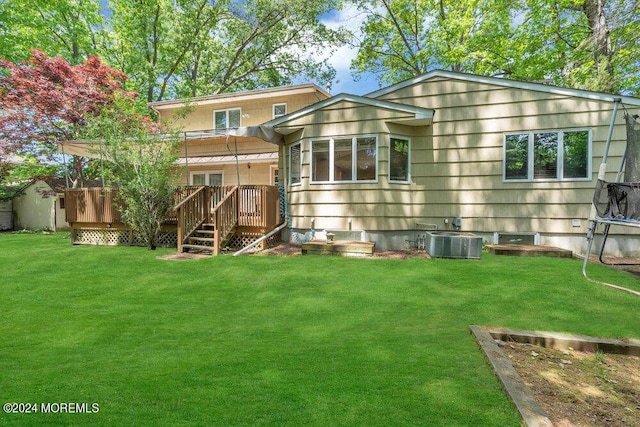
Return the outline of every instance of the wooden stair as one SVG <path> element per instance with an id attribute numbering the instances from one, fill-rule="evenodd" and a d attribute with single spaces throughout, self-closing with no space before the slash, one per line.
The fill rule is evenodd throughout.
<path id="1" fill-rule="evenodd" d="M 215 232 L 215 224 L 209 223 L 203 223 L 195 230 L 191 236 L 187 238 L 188 243 L 182 245 L 183 252 L 197 252 L 212 255 L 214 251 L 215 240 L 214 236 Z"/>

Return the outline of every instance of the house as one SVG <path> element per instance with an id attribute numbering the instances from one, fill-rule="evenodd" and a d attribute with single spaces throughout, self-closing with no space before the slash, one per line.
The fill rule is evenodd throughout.
<path id="1" fill-rule="evenodd" d="M 238 132 L 238 129 L 256 128 L 263 123 L 329 98 L 330 94 L 314 84 L 301 84 L 297 85 L 207 96 L 149 103 L 150 108 L 156 111 L 161 119 L 170 122 L 184 131 L 185 138 L 178 164 L 184 166 L 183 185 L 274 185 L 278 180 L 278 150 L 276 146 L 265 141 L 260 133 Z M 188 114 L 184 117 L 178 116 L 188 107 Z"/>
<path id="2" fill-rule="evenodd" d="M 272 129 L 259 126 L 264 122 L 303 108 L 330 97 L 328 93 L 314 84 L 299 85 L 150 103 L 149 106 L 157 112 L 160 119 L 182 129 L 183 140 L 178 166 L 182 168 L 182 189 L 176 193 L 176 212 L 164 225 L 159 244 L 177 246 L 179 250 L 199 250 L 217 253 L 224 247 L 244 247 L 271 232 L 282 223 L 279 206 L 279 190 L 273 185 L 279 181 L 278 158 L 278 147 L 268 141 L 279 138 Z M 138 239 L 123 221 L 116 202 L 115 191 L 84 189 L 67 190 L 70 201 L 67 214 L 71 225 L 73 243 L 100 244 L 137 244 Z M 96 157 L 96 150 L 91 150 L 91 142 L 73 141 L 59 144 L 59 153 Z"/>
<path id="3" fill-rule="evenodd" d="M 65 179 L 57 177 L 45 177 L 33 180 L 23 187 L 19 194 L 13 198 L 13 214 L 14 218 L 13 225 L 14 229 L 28 229 L 32 230 L 41 229 L 48 229 L 54 231 L 68 229 L 69 225 L 66 220 L 65 213 Z"/>
<path id="4" fill-rule="evenodd" d="M 469 231 L 482 236 L 487 243 L 513 239 L 557 246 L 583 253 L 591 202 L 612 116 L 614 95 L 497 78 L 442 71 L 434 71 L 363 96 L 340 94 L 273 119 L 264 124 L 283 136 L 279 144 L 279 173 L 286 186 L 293 235 L 318 230 L 353 235 L 356 230 L 375 242 L 377 249 L 403 249 L 428 229 Z M 618 170 L 625 145 L 624 121 L 621 114 L 615 122 L 607 175 L 612 180 Z M 619 226 L 610 249 L 627 254 L 640 248 L 638 234 Z M 640 98 L 621 97 L 624 109 L 634 115 L 640 108 Z"/>
<path id="5" fill-rule="evenodd" d="M 377 249 L 400 249 L 415 244 L 427 230 L 471 231 L 490 243 L 514 241 L 553 245 L 584 254 L 588 221 L 598 173 L 613 116 L 614 100 L 620 97 L 624 114 L 638 114 L 640 99 L 498 78 L 435 70 L 363 96 L 340 94 L 332 96 L 315 85 L 302 85 L 153 103 L 149 104 L 164 119 L 173 119 L 185 129 L 180 165 L 185 166 L 182 184 L 219 187 L 284 184 L 289 233 L 282 238 L 300 242 L 300 236 L 333 234 L 337 237 L 374 241 Z M 625 149 L 626 131 L 622 113 L 615 117 L 605 178 L 614 181 Z M 626 227 L 618 227 L 608 235 L 611 254 L 632 254 L 640 248 L 640 235 Z M 257 209 L 248 188 L 240 197 L 245 205 L 232 221 L 234 230 L 256 213 L 267 215 L 265 209 Z M 178 219 L 178 247 L 191 238 Z M 253 231 L 263 233 L 278 223 L 269 219 Z M 207 205 L 208 195 L 196 204 L 188 190 L 184 195 L 194 207 Z M 197 220 L 192 219 L 193 224 L 211 219 L 205 211 Z M 184 118 L 178 115 L 186 106 L 191 108 Z M 68 154 L 74 144 L 66 144 Z"/>

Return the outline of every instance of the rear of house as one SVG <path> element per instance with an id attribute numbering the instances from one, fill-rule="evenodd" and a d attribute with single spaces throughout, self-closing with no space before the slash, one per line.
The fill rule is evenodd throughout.
<path id="1" fill-rule="evenodd" d="M 293 233 L 315 230 L 362 230 L 380 249 L 408 247 L 424 229 L 469 231 L 482 235 L 486 241 L 493 242 L 510 236 L 583 252 L 588 217 L 597 174 L 611 120 L 614 96 L 605 94 L 449 72 L 436 71 L 360 97 L 339 95 L 267 123 L 285 136 L 280 152 L 280 167 L 285 173 Z M 607 176 L 613 180 L 625 148 L 624 120 L 621 114 L 615 122 Z M 626 227 L 620 227 L 609 249 L 628 253 L 638 248 L 638 241 Z M 638 112 L 640 100 L 623 96 L 622 105 L 631 115 Z"/>
<path id="2" fill-rule="evenodd" d="M 159 115 L 161 119 L 172 123 L 184 131 L 184 141 L 178 165 L 185 167 L 181 185 L 274 185 L 278 180 L 278 154 L 276 146 L 267 142 L 258 136 L 243 134 L 237 130 L 252 127 L 315 103 L 329 97 L 328 93 L 314 84 L 301 84 L 297 85 L 214 95 L 194 98 L 155 102 L 149 104 Z"/>

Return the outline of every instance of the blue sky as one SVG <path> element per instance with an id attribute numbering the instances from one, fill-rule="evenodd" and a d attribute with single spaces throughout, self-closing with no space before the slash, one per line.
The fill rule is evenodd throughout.
<path id="1" fill-rule="evenodd" d="M 349 69 L 352 60 L 356 55 L 356 49 L 345 45 L 329 56 L 328 61 L 337 71 L 336 79 L 332 83 L 331 94 L 348 93 L 358 95 L 364 95 L 380 88 L 375 75 L 371 74 L 361 75 L 358 81 L 353 78 Z M 330 28 L 337 28 L 341 26 L 346 26 L 353 31 L 357 31 L 362 21 L 362 15 L 352 8 L 345 9 L 326 14 L 321 17 L 321 21 Z"/>

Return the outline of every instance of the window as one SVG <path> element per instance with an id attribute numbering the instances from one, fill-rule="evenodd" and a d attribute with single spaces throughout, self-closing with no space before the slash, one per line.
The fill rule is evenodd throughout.
<path id="1" fill-rule="evenodd" d="M 222 185 L 223 181 L 223 173 L 218 171 L 205 171 L 201 172 L 191 172 L 191 185 L 208 185 L 213 186 Z"/>
<path id="2" fill-rule="evenodd" d="M 290 147 L 289 153 L 290 153 L 289 157 L 290 165 L 289 163 L 290 175 L 290 184 L 301 184 L 301 144 L 299 143 Z"/>
<path id="3" fill-rule="evenodd" d="M 65 197 L 59 197 L 59 209 L 65 209 Z"/>
<path id="4" fill-rule="evenodd" d="M 342 138 L 312 141 L 311 148 L 311 182 L 343 182 L 366 181 L 375 181 L 377 176 L 377 139 L 373 137 L 353 137 L 349 138 Z"/>
<path id="5" fill-rule="evenodd" d="M 214 128 L 218 130 L 228 129 L 233 128 L 239 128 L 241 123 L 241 112 L 240 108 L 233 109 L 223 110 L 214 111 Z"/>
<path id="6" fill-rule="evenodd" d="M 390 140 L 390 151 L 389 160 L 390 164 L 389 169 L 389 181 L 408 182 L 410 179 L 410 141 L 407 139 L 396 138 L 392 137 Z"/>
<path id="7" fill-rule="evenodd" d="M 563 180 L 590 179 L 591 132 L 587 130 L 565 130 L 563 131 L 546 131 L 511 134 L 505 135 L 504 152 L 504 177 L 505 181 Z"/>
<path id="8" fill-rule="evenodd" d="M 279 179 L 279 171 L 278 166 L 274 165 L 270 165 L 270 180 L 272 184 L 272 185 L 276 185 L 280 182 Z"/>
<path id="9" fill-rule="evenodd" d="M 281 117 L 287 114 L 287 106 L 286 102 L 281 104 L 273 104 L 273 117 L 274 119 L 280 117 Z"/>

